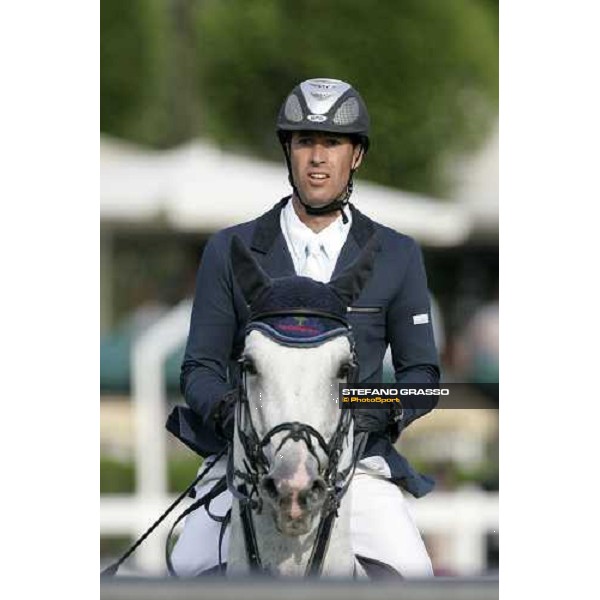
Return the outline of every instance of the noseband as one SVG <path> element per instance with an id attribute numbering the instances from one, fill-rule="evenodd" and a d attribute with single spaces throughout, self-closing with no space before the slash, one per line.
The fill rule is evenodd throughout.
<path id="1" fill-rule="evenodd" d="M 262 513 L 263 506 L 258 487 L 261 479 L 270 472 L 270 463 L 263 450 L 277 433 L 287 432 L 276 449 L 275 454 L 288 440 L 305 442 L 308 452 L 316 459 L 319 475 L 326 483 L 326 498 L 322 508 L 315 543 L 306 571 L 306 575 L 320 575 L 334 520 L 337 516 L 339 505 L 349 486 L 359 456 L 367 437 L 361 434 L 359 441 L 355 440 L 351 463 L 344 469 L 339 471 L 339 461 L 352 419 L 351 410 L 342 410 L 335 430 L 328 442 L 313 426 L 295 421 L 278 424 L 260 438 L 252 421 L 247 391 L 248 361 L 243 357 L 238 362 L 240 368 L 238 401 L 236 407 L 236 431 L 245 455 L 242 470 L 233 466 L 233 452 L 229 453 L 227 480 L 229 489 L 239 502 L 249 564 L 253 570 L 263 571 L 256 540 L 252 512 Z M 272 311 L 254 315 L 246 328 L 246 335 L 253 330 L 258 330 L 277 342 L 290 347 L 315 347 L 331 339 L 343 336 L 347 337 L 351 345 L 352 358 L 347 375 L 348 384 L 358 379 L 358 365 L 354 340 L 350 324 L 339 316 L 323 311 L 299 309 L 286 309 L 279 311 Z M 302 338 L 290 336 L 272 325 L 273 320 L 295 316 L 324 320 L 329 326 L 317 334 Z M 321 449 L 327 459 L 323 467 L 316 447 Z M 236 480 L 242 482 L 236 486 Z"/>

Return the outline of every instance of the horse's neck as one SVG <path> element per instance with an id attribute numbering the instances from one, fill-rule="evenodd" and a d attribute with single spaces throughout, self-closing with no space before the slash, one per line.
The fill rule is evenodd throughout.
<path id="1" fill-rule="evenodd" d="M 289 576 L 304 576 L 316 539 L 319 521 L 315 520 L 313 527 L 307 534 L 296 537 L 285 536 L 278 531 L 267 507 L 261 514 L 251 511 L 262 567 L 274 574 Z M 323 563 L 322 575 L 327 576 L 351 576 L 354 568 L 354 556 L 351 545 L 350 530 L 350 516 L 351 502 L 350 489 L 342 500 L 332 528 L 328 548 Z M 246 552 L 238 501 L 234 500 L 232 507 L 228 562 L 227 569 L 230 574 L 245 574 L 250 571 Z M 238 465 L 242 465 L 243 452 L 236 437 L 234 444 L 234 462 Z"/>

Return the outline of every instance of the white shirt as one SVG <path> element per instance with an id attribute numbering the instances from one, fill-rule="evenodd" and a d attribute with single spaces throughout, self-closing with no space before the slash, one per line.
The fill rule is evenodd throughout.
<path id="1" fill-rule="evenodd" d="M 349 233 L 352 222 L 352 215 L 349 209 L 344 209 L 349 222 L 344 223 L 341 215 L 324 229 L 318 233 L 314 232 L 300 220 L 294 209 L 291 198 L 282 210 L 280 216 L 280 225 L 290 253 L 292 257 L 296 274 L 310 277 L 318 281 L 326 283 L 330 280 L 340 253 Z"/>

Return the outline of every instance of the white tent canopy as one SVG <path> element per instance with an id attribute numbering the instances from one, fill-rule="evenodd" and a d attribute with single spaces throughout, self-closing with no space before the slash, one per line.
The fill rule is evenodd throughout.
<path id="1" fill-rule="evenodd" d="M 485 142 L 474 154 L 452 161 L 449 166 L 452 179 L 455 185 L 452 199 L 462 204 L 469 212 L 473 219 L 473 226 L 479 233 L 493 237 L 498 235 L 499 214 L 499 128 L 497 122 L 492 129 Z"/>
<path id="2" fill-rule="evenodd" d="M 280 198 L 291 193 L 283 160 L 279 165 L 221 151 L 204 141 L 196 141 L 173 150 L 157 151 L 142 149 L 102 136 L 101 143 L 101 217 L 104 222 L 163 222 L 176 230 L 210 232 L 252 219 L 269 209 Z M 439 246 L 459 245 L 469 235 L 472 225 L 470 215 L 459 203 L 437 200 L 369 183 L 358 179 L 353 198 L 359 208 L 376 221 L 416 238 L 419 242 Z"/>

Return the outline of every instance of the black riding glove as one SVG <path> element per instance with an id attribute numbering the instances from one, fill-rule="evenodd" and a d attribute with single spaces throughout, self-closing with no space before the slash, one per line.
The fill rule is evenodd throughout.
<path id="1" fill-rule="evenodd" d="M 393 435 L 398 429 L 398 425 L 402 418 L 402 407 L 393 406 L 386 409 L 359 408 L 353 409 L 354 423 L 354 429 L 355 433 L 362 432 L 373 432 L 384 433 Z"/>
<path id="2" fill-rule="evenodd" d="M 211 411 L 210 418 L 214 425 L 215 431 L 219 437 L 228 440 L 232 440 L 234 431 L 235 405 L 238 399 L 238 389 L 232 389 L 223 395 L 223 396 L 215 405 Z"/>

